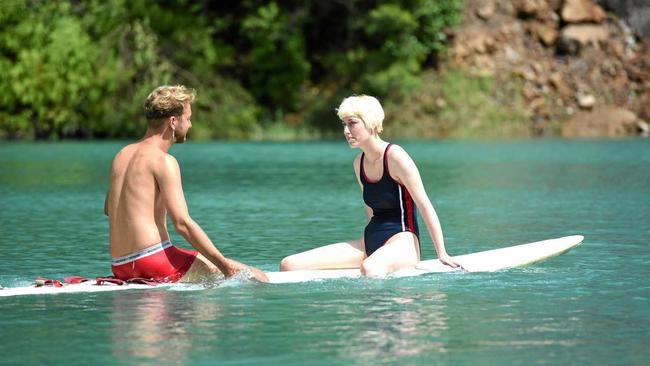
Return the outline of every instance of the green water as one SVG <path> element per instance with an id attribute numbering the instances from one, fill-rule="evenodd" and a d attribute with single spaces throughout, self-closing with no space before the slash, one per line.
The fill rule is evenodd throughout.
<path id="1" fill-rule="evenodd" d="M 574 234 L 586 235 L 583 245 L 566 254 L 528 268 L 481 274 L 441 274 L 399 279 L 333 280 L 300 284 L 274 285 L 228 282 L 217 287 L 192 291 L 158 290 L 0 298 L 0 364 L 15 365 L 166 365 L 643 365 L 650 356 L 650 140 L 597 141 L 529 141 L 455 142 L 451 141 L 401 142 L 417 163 L 442 222 L 449 252 L 459 254 Z M 289 143 L 267 144 L 191 142 L 171 149 L 181 163 L 185 191 L 192 215 L 227 255 L 272 271 L 283 256 L 318 245 L 360 236 L 365 218 L 351 163 L 355 152 L 342 143 Z M 5 287 L 26 286 L 38 275 L 59 278 L 68 275 L 100 276 L 110 274 L 106 221 L 102 212 L 110 161 L 123 142 L 105 143 L 0 144 L 0 284 Z M 424 258 L 433 257 L 432 241 L 423 235 Z"/>

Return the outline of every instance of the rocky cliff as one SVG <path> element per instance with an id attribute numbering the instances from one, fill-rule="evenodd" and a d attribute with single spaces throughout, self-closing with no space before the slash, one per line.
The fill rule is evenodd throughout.
<path id="1" fill-rule="evenodd" d="M 644 38 L 650 37 L 650 1 L 646 0 L 599 0 L 598 3 L 602 5 L 605 9 L 610 10 L 626 21 L 637 34 Z"/>
<path id="2" fill-rule="evenodd" d="M 560 134 L 567 137 L 615 137 L 633 135 L 649 136 L 650 132 L 650 41 L 642 22 L 632 29 L 626 20 L 608 9 L 616 9 L 615 4 L 606 4 L 606 8 L 591 0 L 468 0 L 462 25 L 450 35 L 453 39 L 450 55 L 452 64 L 468 72 L 479 75 L 488 75 L 504 83 L 511 83 L 513 78 L 521 83 L 523 98 L 532 120 L 533 130 L 536 135 Z M 631 14 L 624 14 L 627 20 Z"/>

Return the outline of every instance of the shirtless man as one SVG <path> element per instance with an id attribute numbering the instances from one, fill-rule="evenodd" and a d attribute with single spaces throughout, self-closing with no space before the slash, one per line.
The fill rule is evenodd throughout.
<path id="1" fill-rule="evenodd" d="M 259 281 L 269 281 L 264 272 L 225 257 L 215 246 L 197 223 L 190 217 L 182 189 L 180 169 L 177 160 L 167 152 L 173 143 L 183 143 L 192 124 L 190 119 L 192 112 L 191 105 L 195 97 L 195 91 L 181 86 L 162 86 L 155 89 L 148 97 L 144 106 L 148 129 L 143 139 L 122 149 L 113 160 L 109 188 L 106 198 L 104 210 L 109 219 L 109 249 L 112 260 L 112 272 L 117 279 L 145 278 L 165 282 L 196 282 L 205 276 L 221 273 L 229 278 L 244 269 Z M 190 251 L 172 245 L 167 228 L 167 215 L 168 211 L 174 227 L 197 251 Z"/>

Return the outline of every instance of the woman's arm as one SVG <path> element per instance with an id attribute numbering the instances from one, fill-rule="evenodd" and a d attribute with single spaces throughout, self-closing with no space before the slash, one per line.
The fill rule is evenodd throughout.
<path id="1" fill-rule="evenodd" d="M 440 261 L 452 267 L 460 266 L 450 257 L 446 251 L 441 225 L 436 212 L 426 192 L 417 167 L 411 158 L 401 146 L 392 145 L 388 157 L 389 170 L 392 176 L 398 183 L 403 185 L 409 192 L 422 216 L 433 242 Z"/>
<path id="2" fill-rule="evenodd" d="M 355 157 L 353 164 L 353 169 L 354 169 L 357 181 L 362 192 L 363 194 L 363 186 L 360 179 L 360 166 L 361 154 L 360 154 Z M 366 210 L 368 221 L 369 222 L 373 215 L 373 213 L 372 209 L 368 206 L 364 204 L 364 206 Z"/>

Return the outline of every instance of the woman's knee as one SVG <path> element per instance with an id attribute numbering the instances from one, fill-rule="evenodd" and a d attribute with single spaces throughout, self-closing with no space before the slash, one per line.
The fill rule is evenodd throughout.
<path id="1" fill-rule="evenodd" d="M 291 255 L 282 259 L 280 263 L 280 271 L 290 271 L 299 269 L 299 262 L 296 257 L 295 255 Z"/>
<path id="2" fill-rule="evenodd" d="M 361 273 L 365 276 L 372 277 L 381 277 L 385 276 L 389 273 L 389 269 L 386 266 L 371 260 L 364 260 L 361 265 L 360 269 Z"/>

